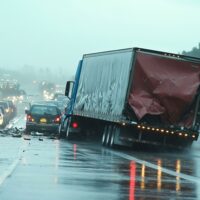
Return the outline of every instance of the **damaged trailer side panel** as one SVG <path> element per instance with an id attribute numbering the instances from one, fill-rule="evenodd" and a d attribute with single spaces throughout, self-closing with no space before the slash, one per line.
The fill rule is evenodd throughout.
<path id="1" fill-rule="evenodd" d="M 194 63 L 178 58 L 163 56 L 141 52 L 137 52 L 135 64 L 134 74 L 128 101 L 131 107 L 139 120 L 140 120 L 147 115 L 155 115 L 160 116 L 160 122 L 166 125 L 181 125 L 190 128 L 193 124 L 194 117 L 195 101 L 197 97 L 197 94 L 200 83 L 200 63 Z"/>

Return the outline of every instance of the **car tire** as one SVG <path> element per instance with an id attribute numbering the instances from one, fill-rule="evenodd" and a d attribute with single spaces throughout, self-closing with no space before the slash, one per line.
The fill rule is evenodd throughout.
<path id="1" fill-rule="evenodd" d="M 24 132 L 26 135 L 30 135 L 31 134 L 31 130 L 26 127 L 26 130 L 25 128 Z"/>

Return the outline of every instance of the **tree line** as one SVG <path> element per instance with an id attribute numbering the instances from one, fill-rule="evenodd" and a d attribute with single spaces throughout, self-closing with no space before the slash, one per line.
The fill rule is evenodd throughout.
<path id="1" fill-rule="evenodd" d="M 198 47 L 193 47 L 191 51 L 182 51 L 183 56 L 184 55 L 193 56 L 191 57 L 196 57 L 200 58 L 200 44 L 199 42 Z"/>

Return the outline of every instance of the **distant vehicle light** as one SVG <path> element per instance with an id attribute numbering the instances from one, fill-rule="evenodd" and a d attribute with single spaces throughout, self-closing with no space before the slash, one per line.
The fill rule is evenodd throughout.
<path id="1" fill-rule="evenodd" d="M 9 109 L 5 109 L 6 113 L 10 112 L 9 111 Z"/>
<path id="2" fill-rule="evenodd" d="M 3 115 L 1 113 L 0 118 L 0 125 L 2 125 L 4 121 L 3 119 Z"/>

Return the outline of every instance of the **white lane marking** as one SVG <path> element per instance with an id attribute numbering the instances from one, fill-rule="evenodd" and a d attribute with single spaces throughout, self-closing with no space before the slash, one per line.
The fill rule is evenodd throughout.
<path id="1" fill-rule="evenodd" d="M 19 150 L 18 153 L 17 157 L 16 157 L 10 166 L 8 166 L 8 167 L 0 176 L 0 187 L 1 187 L 7 178 L 12 175 L 12 174 L 16 168 L 18 164 L 22 157 L 23 152 L 26 148 L 25 145 L 22 145 Z"/>
<path id="2" fill-rule="evenodd" d="M 128 155 L 120 152 L 112 151 L 111 152 L 119 157 L 129 160 L 134 161 L 140 164 L 144 164 L 148 167 L 156 170 L 158 169 L 158 166 L 162 171 L 163 172 L 167 174 L 172 176 L 179 177 L 186 180 L 198 183 L 200 183 L 200 178 L 181 173 L 178 173 L 172 170 L 167 169 L 151 163 L 144 160 L 141 160 L 133 156 Z"/>

